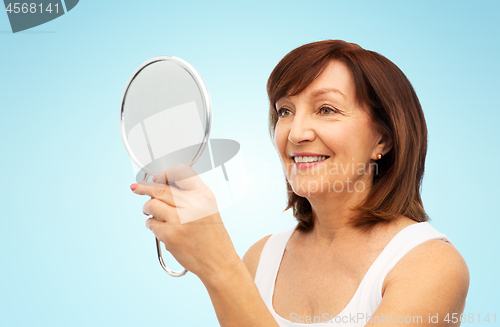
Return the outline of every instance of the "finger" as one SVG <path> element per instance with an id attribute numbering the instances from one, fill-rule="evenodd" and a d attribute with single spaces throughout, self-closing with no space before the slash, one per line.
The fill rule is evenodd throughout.
<path id="1" fill-rule="evenodd" d="M 180 223 L 179 214 L 178 216 L 177 208 L 171 206 L 157 199 L 152 198 L 143 205 L 143 211 L 145 214 L 154 216 L 158 220 L 164 222 L 171 223 L 175 224 Z"/>
<path id="2" fill-rule="evenodd" d="M 159 184 L 167 184 L 166 172 L 164 169 L 163 171 L 159 173 L 154 176 L 153 175 L 152 181 Z"/>
<path id="3" fill-rule="evenodd" d="M 166 240 L 166 228 L 165 222 L 160 221 L 154 218 L 150 218 L 146 220 L 145 225 L 146 223 L 146 228 L 150 229 L 158 239 L 160 239 L 164 241 Z"/>
<path id="4" fill-rule="evenodd" d="M 153 177 L 153 180 L 158 183 L 165 184 L 170 184 L 174 183 L 180 188 L 186 190 L 190 190 L 198 188 L 205 183 L 203 182 L 196 172 L 189 165 L 183 164 L 178 164 L 168 168 L 164 170 L 160 173 Z"/>
<path id="5" fill-rule="evenodd" d="M 176 177 L 173 176 L 174 172 L 180 168 L 184 168 L 185 172 L 184 171 L 184 176 L 180 175 L 177 176 L 177 180 L 177 181 L 197 175 L 196 171 L 195 171 L 191 168 L 194 163 L 193 161 L 192 161 L 187 164 L 180 164 L 174 165 L 166 169 L 152 177 L 152 181 L 157 183 L 166 184 L 170 181 L 170 183 L 175 182 L 174 180 Z M 171 175 L 168 179 L 167 174 Z"/>
<path id="6" fill-rule="evenodd" d="M 153 185 L 144 185 L 139 183 L 131 184 L 131 188 L 134 193 L 140 195 L 148 195 L 152 197 L 160 200 L 171 206 L 175 206 L 174 198 L 172 194 L 172 190 L 170 185 L 159 185 L 161 184 Z"/>
<path id="7" fill-rule="evenodd" d="M 158 220 L 154 217 L 149 217 L 145 222 L 146 228 L 147 228 L 153 231 L 153 228 L 158 229 L 159 226 L 163 226 L 165 225 L 164 222 L 162 222 Z"/>

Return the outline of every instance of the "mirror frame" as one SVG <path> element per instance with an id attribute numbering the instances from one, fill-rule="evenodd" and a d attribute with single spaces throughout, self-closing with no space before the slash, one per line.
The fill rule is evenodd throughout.
<path id="1" fill-rule="evenodd" d="M 126 138 L 124 123 L 124 107 L 127 93 L 132 83 L 142 70 L 152 64 L 162 61 L 168 61 L 173 62 L 185 70 L 195 81 L 200 91 L 206 115 L 205 130 L 205 134 L 202 143 L 190 164 L 192 166 L 198 159 L 201 156 L 207 145 L 211 130 L 212 124 L 212 105 L 210 96 L 206 85 L 200 75 L 195 68 L 185 61 L 179 58 L 170 56 L 158 56 L 150 59 L 143 63 L 136 69 L 127 83 L 121 100 L 119 117 L 121 136 L 129 156 L 134 163 L 144 174 L 144 181 L 147 181 L 152 172 L 146 171 L 145 167 L 141 167 L 141 165 L 134 155 L 129 146 L 127 136 Z M 157 253 L 160 264 L 167 273 L 173 277 L 179 277 L 183 276 L 188 272 L 185 268 L 180 271 L 173 271 L 166 267 L 162 256 L 159 238 L 156 238 L 156 243 Z"/>
<path id="2" fill-rule="evenodd" d="M 120 110 L 119 116 L 121 136 L 129 156 L 137 167 L 142 171 L 148 174 L 152 172 L 144 171 L 144 167 L 138 161 L 129 147 L 128 140 L 125 134 L 124 119 L 124 107 L 126 99 L 126 96 L 131 84 L 144 68 L 161 61 L 168 61 L 173 62 L 184 69 L 195 81 L 200 91 L 206 113 L 205 134 L 201 145 L 191 163 L 191 167 L 195 163 L 202 154 L 206 147 L 211 132 L 212 122 L 212 105 L 207 86 L 196 69 L 187 62 L 177 57 L 169 56 L 158 56 L 150 59 L 141 64 L 134 72 L 127 83 L 121 99 Z"/>

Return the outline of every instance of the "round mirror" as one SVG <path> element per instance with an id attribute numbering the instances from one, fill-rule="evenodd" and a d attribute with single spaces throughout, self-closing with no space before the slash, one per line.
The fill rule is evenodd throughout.
<path id="1" fill-rule="evenodd" d="M 147 181 L 149 177 L 157 174 L 171 166 L 180 163 L 192 165 L 200 158 L 207 144 L 211 128 L 211 102 L 207 88 L 198 72 L 184 60 L 175 57 L 162 56 L 151 59 L 142 64 L 133 74 L 126 86 L 122 99 L 120 111 L 120 126 L 122 138 L 131 160 L 140 170 L 136 177 L 137 182 Z M 176 277 L 183 276 L 188 270 L 176 272 L 166 267 L 161 254 L 160 242 L 156 238 L 156 245 L 159 261 L 165 271 L 170 275 Z"/>
<path id="2" fill-rule="evenodd" d="M 138 182 L 144 181 L 149 176 L 155 175 L 167 168 L 178 163 L 193 164 L 201 156 L 209 137 L 211 126 L 211 102 L 207 88 L 201 77 L 193 67 L 183 60 L 175 57 L 162 56 L 153 58 L 142 64 L 134 73 L 130 79 L 123 95 L 120 113 L 120 124 L 122 136 L 125 146 L 133 162 L 142 171 L 135 177 Z"/>

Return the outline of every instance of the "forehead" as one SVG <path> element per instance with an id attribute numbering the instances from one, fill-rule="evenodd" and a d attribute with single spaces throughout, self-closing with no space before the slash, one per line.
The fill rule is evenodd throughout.
<path id="1" fill-rule="evenodd" d="M 292 100 L 305 97 L 308 98 L 314 98 L 327 93 L 330 94 L 334 94 L 346 100 L 354 100 L 355 92 L 355 87 L 351 73 L 347 65 L 340 61 L 333 60 L 328 63 L 321 74 L 299 94 L 292 96 L 288 96 L 279 100 Z"/>

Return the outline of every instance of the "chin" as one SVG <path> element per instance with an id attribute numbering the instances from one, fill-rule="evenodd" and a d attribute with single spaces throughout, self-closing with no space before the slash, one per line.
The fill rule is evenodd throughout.
<path id="1" fill-rule="evenodd" d="M 301 197 L 310 198 L 326 193 L 330 192 L 331 190 L 329 186 L 331 183 L 322 179 L 316 179 L 300 178 L 300 177 L 293 180 L 287 179 L 294 193 Z"/>
<path id="2" fill-rule="evenodd" d="M 303 198 L 311 199 L 316 197 L 322 194 L 323 193 L 313 190 L 296 189 L 292 187 L 294 193 L 300 197 L 305 197 Z"/>

